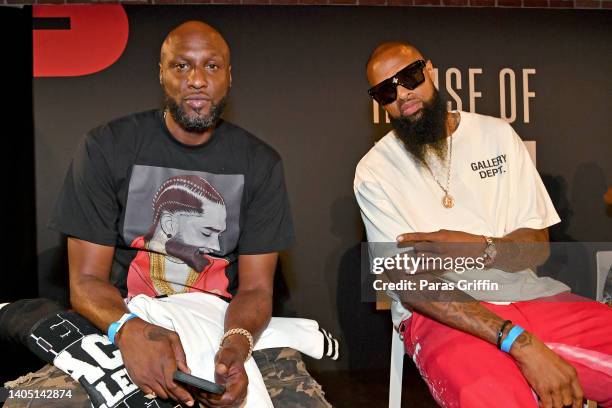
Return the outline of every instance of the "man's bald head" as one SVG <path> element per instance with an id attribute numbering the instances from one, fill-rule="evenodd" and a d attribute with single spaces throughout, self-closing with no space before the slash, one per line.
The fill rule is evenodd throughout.
<path id="1" fill-rule="evenodd" d="M 390 60 L 394 60 L 398 59 L 415 61 L 420 59 L 424 59 L 421 53 L 417 48 L 410 44 L 405 42 L 386 42 L 379 45 L 374 49 L 369 58 L 366 65 L 366 71 L 368 80 L 373 86 L 378 82 L 373 82 L 375 76 L 374 73 L 378 71 L 382 71 L 386 66 Z"/>
<path id="2" fill-rule="evenodd" d="M 172 30 L 166 37 L 161 48 L 159 68 L 159 80 L 165 94 L 166 111 L 170 113 L 168 121 L 174 127 L 175 133 L 185 132 L 196 135 L 196 140 L 202 141 L 203 135 L 209 134 L 221 115 L 232 80 L 229 47 L 219 32 L 209 25 L 199 21 L 187 21 Z"/>
<path id="3" fill-rule="evenodd" d="M 404 53 L 418 56 L 422 58 L 422 54 L 416 47 L 409 43 L 405 42 L 384 42 L 386 43 L 379 44 L 372 52 L 368 60 L 368 66 L 370 62 L 380 56 L 382 56 L 386 53 Z"/>
<path id="4" fill-rule="evenodd" d="M 193 20 L 182 23 L 167 34 L 162 44 L 160 55 L 160 62 L 163 62 L 169 50 L 177 47 L 188 41 L 199 41 L 213 46 L 223 53 L 226 60 L 229 64 L 230 54 L 229 47 L 222 35 L 213 27 L 203 22 Z"/>

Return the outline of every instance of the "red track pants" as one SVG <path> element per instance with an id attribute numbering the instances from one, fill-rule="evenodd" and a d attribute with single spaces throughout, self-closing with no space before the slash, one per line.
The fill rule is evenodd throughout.
<path id="1" fill-rule="evenodd" d="M 493 345 L 473 336 L 441 324 L 415 312 L 400 328 L 403 333 L 406 351 L 414 360 L 436 401 L 443 407 L 478 408 L 482 407 L 511 408 L 529 408 L 538 406 L 537 398 L 511 356 L 499 350 Z M 600 407 L 612 407 L 612 307 L 569 293 L 563 293 L 552 297 L 503 305 L 498 305 L 482 302 L 484 306 L 503 318 L 511 320 L 536 336 L 575 367 L 586 398 L 597 401 Z"/>

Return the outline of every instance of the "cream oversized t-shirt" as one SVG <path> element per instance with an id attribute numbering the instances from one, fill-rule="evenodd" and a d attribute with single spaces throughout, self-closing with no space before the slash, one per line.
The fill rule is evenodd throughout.
<path id="1" fill-rule="evenodd" d="M 427 169 L 416 162 L 392 131 L 375 144 L 357 165 L 354 183 L 354 189 L 370 243 L 394 243 L 399 234 L 413 232 L 433 232 L 441 229 L 461 231 L 478 235 L 501 237 L 520 228 L 543 229 L 560 221 L 538 173 L 534 166 L 522 141 L 509 124 L 497 118 L 460 111 L 461 120 L 453 135 L 450 193 L 456 202 L 450 210 L 441 206 L 444 192 Z M 528 300 L 552 295 L 569 290 L 568 286 L 550 278 L 538 278 L 532 270 L 510 273 L 495 269 L 467 271 L 461 279 L 490 279 L 501 283 L 502 290 L 495 292 L 467 292 L 478 299 L 485 301 L 511 301 Z M 410 314 L 397 303 L 392 309 L 395 324 Z M 432 169 L 441 184 L 446 185 L 447 170 L 434 165 Z"/>

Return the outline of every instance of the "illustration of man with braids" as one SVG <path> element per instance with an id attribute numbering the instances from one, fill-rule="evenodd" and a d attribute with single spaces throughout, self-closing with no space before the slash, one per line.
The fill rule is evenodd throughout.
<path id="1" fill-rule="evenodd" d="M 157 190 L 152 201 L 153 219 L 147 235 L 135 238 L 130 246 L 141 249 L 131 263 L 128 274 L 128 296 L 143 293 L 151 296 L 198 291 L 212 292 L 229 298 L 233 297 L 227 292 L 228 280 L 225 274 L 225 269 L 229 263 L 226 259 L 214 257 L 210 254 L 221 251 L 219 236 L 226 228 L 226 207 L 223 198 L 210 183 L 201 177 L 193 175 L 182 175 L 168 178 Z"/>

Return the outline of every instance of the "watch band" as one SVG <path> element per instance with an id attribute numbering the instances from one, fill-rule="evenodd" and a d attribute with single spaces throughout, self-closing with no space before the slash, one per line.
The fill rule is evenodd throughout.
<path id="1" fill-rule="evenodd" d="M 485 266 L 489 266 L 493 264 L 497 255 L 497 250 L 496 245 L 492 237 L 487 236 L 483 236 L 486 242 L 486 246 L 484 252 L 483 257 L 485 260 Z"/>

